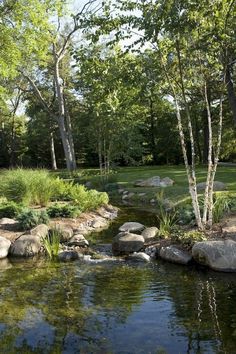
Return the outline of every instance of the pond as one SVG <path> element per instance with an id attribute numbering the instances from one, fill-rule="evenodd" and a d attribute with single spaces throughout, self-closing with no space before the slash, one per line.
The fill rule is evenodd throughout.
<path id="1" fill-rule="evenodd" d="M 0 353 L 61 353 L 144 354 L 171 353 L 175 354 L 192 353 L 235 353 L 236 343 L 236 274 L 225 274 L 212 272 L 202 269 L 174 265 L 158 261 L 148 264 L 116 262 L 92 264 L 83 264 L 79 262 L 61 263 L 51 263 L 44 260 L 11 260 L 10 265 L 5 261 L 0 266 Z M 121 220 L 117 220 L 109 230 L 99 235 L 99 242 L 108 241 Z M 120 218 L 124 220 L 135 216 L 135 210 L 122 210 Z M 151 215 L 136 213 L 136 220 L 140 221 L 141 215 L 149 224 L 153 222 Z"/>

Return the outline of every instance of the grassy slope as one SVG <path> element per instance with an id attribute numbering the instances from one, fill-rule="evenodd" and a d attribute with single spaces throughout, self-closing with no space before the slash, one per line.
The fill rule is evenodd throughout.
<path id="1" fill-rule="evenodd" d="M 133 187 L 133 181 L 140 179 L 144 179 L 155 176 L 159 176 L 163 178 L 168 176 L 175 181 L 174 186 L 165 188 L 165 197 L 170 199 L 176 202 L 184 199 L 189 196 L 188 191 L 188 187 L 185 169 L 183 166 L 146 166 L 144 167 L 133 167 L 119 168 L 116 174 L 116 179 L 119 184 L 125 189 L 131 192 L 140 193 L 147 193 L 148 198 L 153 198 L 160 190 L 160 188 L 149 187 Z M 217 172 L 215 180 L 220 181 L 226 183 L 228 192 L 232 192 L 236 193 L 236 167 L 228 167 L 219 166 Z M 197 183 L 204 182 L 206 177 L 206 168 L 202 167 L 197 167 Z M 85 178 L 86 176 L 86 171 L 82 171 Z M 87 179 L 93 179 L 92 177 Z"/>

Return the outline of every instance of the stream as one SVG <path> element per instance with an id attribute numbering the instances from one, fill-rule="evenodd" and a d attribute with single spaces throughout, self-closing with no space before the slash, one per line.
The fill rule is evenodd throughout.
<path id="1" fill-rule="evenodd" d="M 4 259 L 0 264 L 0 354 L 31 353 L 58 353 L 144 354 L 224 353 L 231 354 L 236 353 L 236 275 L 213 272 L 205 269 L 169 264 L 158 260 L 150 263 L 120 262 L 110 262 L 86 264 L 79 261 L 64 263 L 56 263 L 41 259 L 10 259 L 10 263 Z M 120 215 L 107 230 L 93 234 L 87 239 L 98 247 L 110 250 L 108 245 L 122 223 L 126 221 L 138 221 L 148 226 L 153 226 L 156 221 L 153 214 L 132 208 L 122 208 Z"/>

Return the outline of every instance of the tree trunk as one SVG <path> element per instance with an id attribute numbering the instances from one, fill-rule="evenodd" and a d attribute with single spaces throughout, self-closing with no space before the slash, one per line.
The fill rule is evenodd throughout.
<path id="1" fill-rule="evenodd" d="M 236 94 L 235 94 L 233 82 L 231 76 L 230 68 L 229 63 L 227 66 L 226 64 L 225 81 L 225 82 L 227 90 L 228 98 L 230 107 L 232 111 L 234 123 L 236 126 Z"/>
<path id="2" fill-rule="evenodd" d="M 66 104 L 66 101 L 64 97 L 65 111 L 66 115 L 66 119 L 68 135 L 70 143 L 71 150 L 73 158 L 73 170 L 75 170 L 77 168 L 76 163 L 76 159 L 74 145 L 72 130 L 72 127 L 70 114 L 68 108 Z"/>
<path id="3" fill-rule="evenodd" d="M 151 143 L 151 151 L 153 158 L 153 164 L 156 165 L 158 164 L 157 151 L 156 147 L 155 134 L 155 116 L 153 108 L 153 101 L 151 97 L 149 99 L 149 106 L 150 112 L 149 110 L 150 116 L 150 123 L 151 127 L 150 131 Z"/>
<path id="4" fill-rule="evenodd" d="M 53 132 L 51 132 L 50 135 L 50 148 L 51 158 L 51 162 L 52 170 L 57 170 L 56 154 L 55 153 L 54 137 Z"/>
<path id="5" fill-rule="evenodd" d="M 54 54 L 54 65 L 55 65 L 54 69 L 55 85 L 58 102 L 59 114 L 57 117 L 58 124 L 61 136 L 66 162 L 67 168 L 69 171 L 73 171 L 75 167 L 75 163 L 73 158 L 73 154 L 69 137 L 65 124 L 65 107 L 64 102 L 63 87 L 61 83 L 61 81 L 59 69 L 59 61 L 55 53 Z"/>

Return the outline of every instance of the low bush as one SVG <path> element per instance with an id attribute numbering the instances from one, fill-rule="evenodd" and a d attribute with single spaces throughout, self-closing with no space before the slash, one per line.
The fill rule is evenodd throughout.
<path id="1" fill-rule="evenodd" d="M 24 230 L 29 230 L 40 224 L 47 224 L 49 220 L 48 214 L 44 211 L 24 210 L 24 211 L 20 213 L 17 217 L 18 223 L 19 221 L 20 227 Z"/>
<path id="2" fill-rule="evenodd" d="M 73 205 L 67 204 L 55 204 L 47 208 L 47 213 L 49 217 L 54 218 L 62 217 L 63 218 L 72 218 L 77 217 L 79 216 L 81 212 L 78 207 Z"/>
<path id="3" fill-rule="evenodd" d="M 11 201 L 25 205 L 23 206 L 38 205 L 46 206 L 49 201 L 73 201 L 81 211 L 95 209 L 100 206 L 109 202 L 108 197 L 106 193 L 100 193 L 94 190 L 87 190 L 84 186 L 65 181 L 59 178 L 56 178 L 50 175 L 48 171 L 44 170 L 17 169 L 7 171 L 2 174 L 0 184 L 0 197 L 4 197 Z"/>
<path id="4" fill-rule="evenodd" d="M 172 232 L 172 237 L 173 241 L 177 241 L 186 246 L 191 247 L 197 242 L 206 241 L 207 239 L 204 233 L 196 230 L 187 231 L 185 232 L 179 229 L 175 229 L 173 233 Z"/>
<path id="5" fill-rule="evenodd" d="M 7 202 L 3 204 L 0 204 L 0 218 L 12 218 L 12 219 L 16 218 L 18 214 L 22 211 L 23 207 L 22 206 L 17 204 L 14 202 Z"/>
<path id="6" fill-rule="evenodd" d="M 17 203 L 21 203 L 26 206 L 33 205 L 46 205 L 50 199 L 53 194 L 54 188 L 54 183 L 55 179 L 50 176 L 48 171 L 44 170 L 16 169 L 6 171 L 2 174 L 0 184 L 0 195 L 5 197 L 9 200 Z"/>

